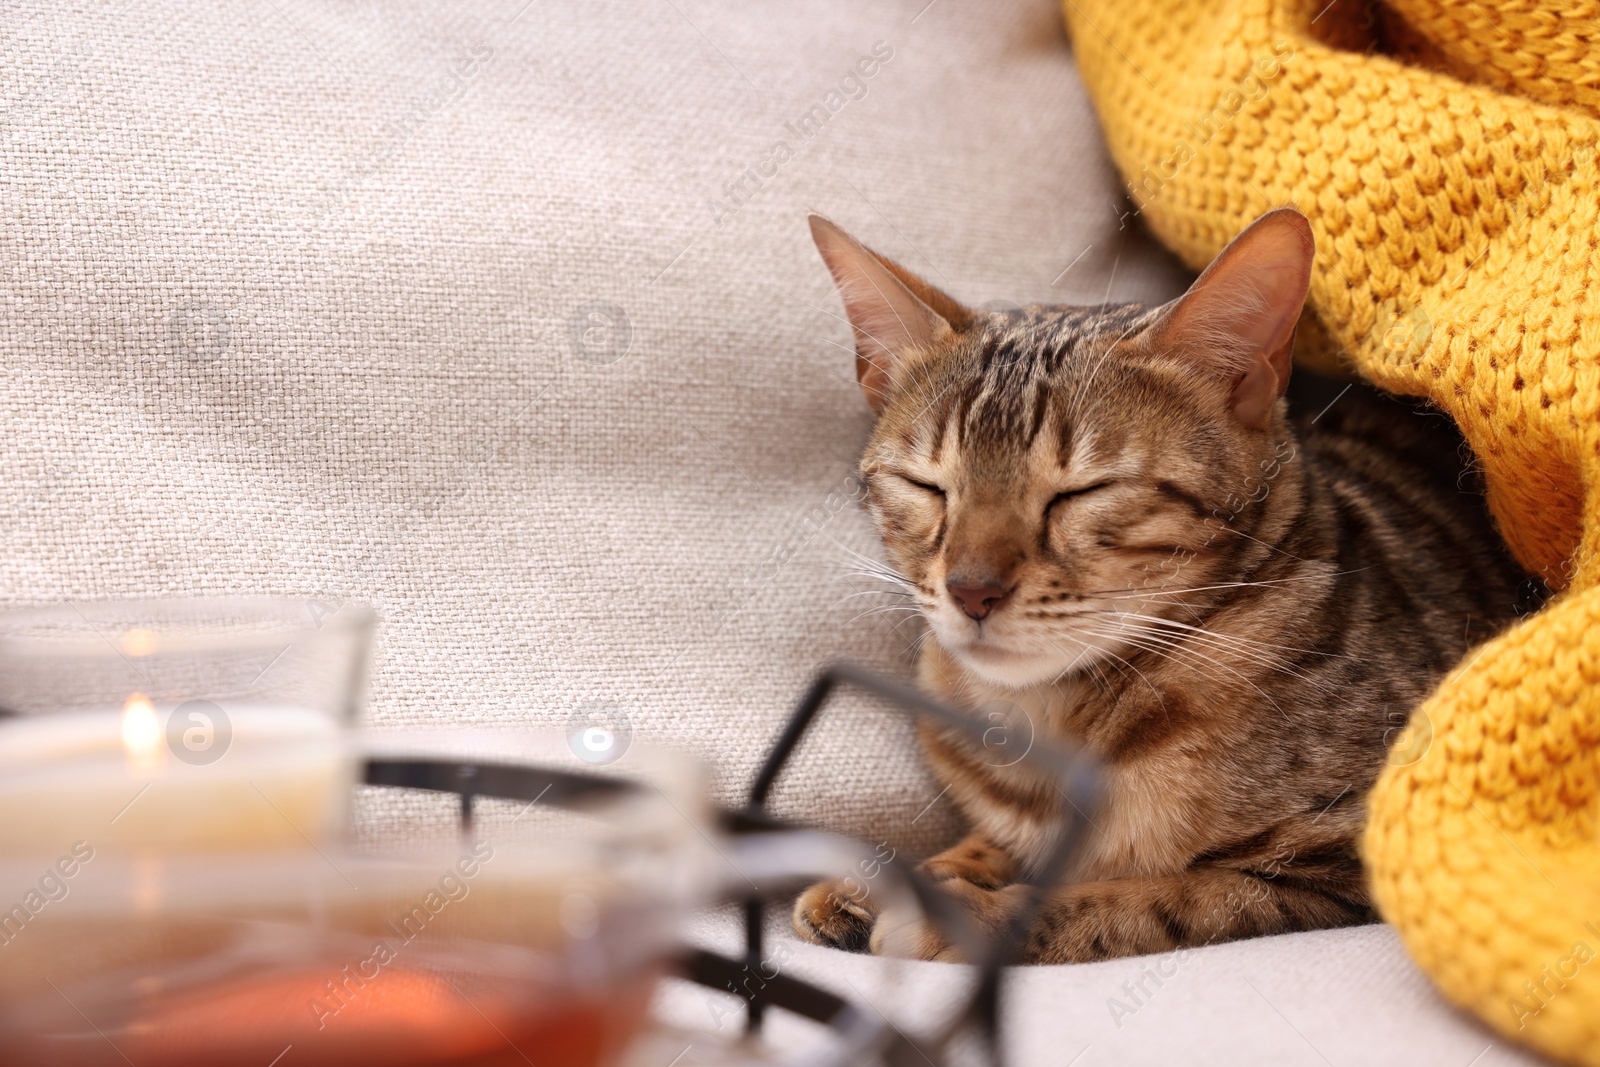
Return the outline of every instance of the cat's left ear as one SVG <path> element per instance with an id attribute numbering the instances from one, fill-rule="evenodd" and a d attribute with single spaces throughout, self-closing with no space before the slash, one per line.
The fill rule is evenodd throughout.
<path id="1" fill-rule="evenodd" d="M 968 325 L 973 314 L 966 307 L 889 258 L 872 251 L 825 217 L 811 212 L 809 222 L 814 241 L 835 282 L 856 337 L 857 379 L 873 412 L 881 413 L 892 395 L 904 386 L 911 365 L 928 351 Z"/>
<path id="2" fill-rule="evenodd" d="M 1237 416 L 1248 426 L 1266 429 L 1274 406 L 1288 385 L 1293 337 L 1308 292 L 1315 247 L 1308 219 L 1294 208 L 1280 208 L 1261 216 L 1230 243 L 1173 306 L 1155 332 L 1155 342 L 1170 353 L 1207 365 L 1211 370 L 1233 381 L 1232 404 Z"/>

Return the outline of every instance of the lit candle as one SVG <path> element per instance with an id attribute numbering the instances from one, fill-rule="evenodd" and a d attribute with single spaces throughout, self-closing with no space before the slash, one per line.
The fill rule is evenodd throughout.
<path id="1" fill-rule="evenodd" d="M 226 711 L 211 701 L 191 701 L 166 710 L 165 723 L 155 704 L 137 692 L 119 709 L 67 712 L 0 720 L 0 852 L 49 851 L 82 839 L 97 848 L 265 848 L 325 841 L 340 827 L 353 773 L 338 725 L 324 713 L 294 706 L 230 704 Z"/>

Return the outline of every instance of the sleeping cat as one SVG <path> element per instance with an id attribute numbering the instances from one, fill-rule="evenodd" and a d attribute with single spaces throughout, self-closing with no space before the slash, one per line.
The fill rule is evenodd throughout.
<path id="1" fill-rule="evenodd" d="M 859 468 L 888 560 L 932 631 L 918 664 L 921 685 L 959 707 L 1018 709 L 1034 730 L 1091 748 L 1107 767 L 1106 801 L 1068 883 L 1052 889 L 1023 949 L 1027 962 L 1058 963 L 1151 953 L 1257 935 L 1368 922 L 1374 917 L 1358 851 L 1366 795 L 1413 708 L 1469 648 L 1511 621 L 1522 575 L 1508 558 L 1458 460 L 1459 438 L 1432 417 L 1360 389 L 1292 420 L 1285 399 L 1292 340 L 1310 280 L 1314 245 L 1308 220 L 1290 208 L 1262 215 L 1219 255 L 1182 298 L 1163 306 L 1040 307 L 997 313 L 973 312 L 815 215 L 810 226 L 856 332 L 858 381 L 878 419 Z M 971 827 L 969 836 L 922 867 L 964 902 L 981 927 L 998 934 L 1030 890 L 1015 883 L 1041 863 L 1062 826 L 1059 793 L 1027 768 L 924 723 L 919 730 L 928 763 Z M 794 928 L 812 942 L 925 959 L 960 958 L 932 926 L 917 918 L 880 914 L 872 897 L 830 882 L 807 889 L 793 911 Z"/>

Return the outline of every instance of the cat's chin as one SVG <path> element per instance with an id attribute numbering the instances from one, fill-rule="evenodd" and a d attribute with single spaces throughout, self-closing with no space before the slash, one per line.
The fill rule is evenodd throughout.
<path id="1" fill-rule="evenodd" d="M 1049 683 L 1059 678 L 1067 666 L 1053 657 L 1014 651 L 990 642 L 976 641 L 957 646 L 945 645 L 946 651 L 964 668 L 987 683 L 1014 689 L 1021 689 Z"/>

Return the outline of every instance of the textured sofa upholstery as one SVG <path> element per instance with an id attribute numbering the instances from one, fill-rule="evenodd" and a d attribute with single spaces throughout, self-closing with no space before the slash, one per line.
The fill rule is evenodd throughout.
<path id="1" fill-rule="evenodd" d="M 0 18 L 0 233 L 1 598 L 13 602 L 255 591 L 375 605 L 383 621 L 369 716 L 385 726 L 480 723 L 558 726 L 578 717 L 626 719 L 635 740 L 692 748 L 708 760 L 719 799 L 737 795 L 812 670 L 842 656 L 903 673 L 913 634 L 851 561 L 874 550 L 851 475 L 870 418 L 852 379 L 848 329 L 805 229 L 804 210 L 815 207 L 966 300 L 1163 300 L 1186 279 L 1168 255 L 1120 221 L 1123 201 L 1052 4 L 822 3 L 782 10 L 692 1 L 448 7 L 274 0 L 257 4 L 12 4 Z M 1490 1040 L 1431 995 L 1382 927 L 1197 951 L 1191 973 L 1134 1016 L 1115 1020 L 1106 1004 L 1139 963 L 1031 971 L 1019 978 L 1011 1030 L 1023 1063 L 1348 1062 L 1467 1063 Z M 808 740 L 773 802 L 779 813 L 921 849 L 950 833 L 950 816 L 917 766 L 904 724 L 852 696 Z M 898 999 L 927 1007 L 962 977 L 958 968 L 886 964 L 798 946 L 798 969 L 891 1002 L 890 974 L 929 994 Z M 1518 1061 L 1497 1047 L 1478 1064 Z"/>

